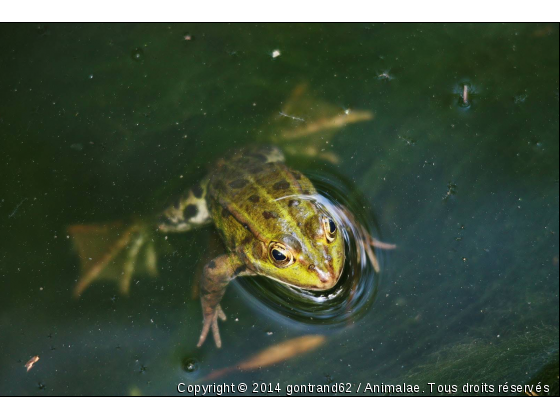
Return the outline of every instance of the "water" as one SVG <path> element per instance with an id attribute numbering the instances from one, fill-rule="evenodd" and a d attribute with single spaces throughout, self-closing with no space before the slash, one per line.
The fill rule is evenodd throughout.
<path id="1" fill-rule="evenodd" d="M 177 383 L 203 383 L 211 372 L 236 365 L 268 347 L 305 334 L 323 334 L 327 341 L 312 351 L 258 370 L 230 372 L 215 381 L 280 384 L 284 393 L 287 385 L 339 383 L 412 383 L 429 393 L 427 383 L 452 384 L 550 384 L 552 394 L 558 394 L 558 328 L 559 324 L 558 213 L 558 25 L 0 25 L 0 129 L 2 144 L 0 175 L 0 395 L 142 394 L 175 395 Z M 228 289 L 224 303 L 229 319 L 220 326 L 225 348 L 217 350 L 210 341 L 196 349 L 201 319 L 199 303 L 191 298 L 192 283 L 213 250 L 221 246 L 208 229 L 168 238 L 169 250 L 158 262 L 158 279 L 142 275 L 133 278 L 129 297 L 120 296 L 116 283 L 96 283 L 78 300 L 71 295 L 79 275 L 79 262 L 66 230 L 69 225 L 128 220 L 159 210 L 162 203 L 200 178 L 224 150 L 270 140 L 290 148 L 294 142 L 279 139 L 276 122 L 299 124 L 279 112 L 311 121 L 327 109 L 333 111 L 366 110 L 375 117 L 324 135 L 323 146 L 339 159 L 337 164 L 302 155 L 290 159 L 291 164 L 314 178 L 334 199 L 341 198 L 339 183 L 361 217 L 384 240 L 398 244 L 397 250 L 381 253 L 382 272 L 371 279 L 367 303 L 350 322 L 319 323 L 302 320 L 301 311 L 275 310 L 270 293 L 258 293 L 247 279 Z M 303 109 L 285 112 L 289 96 L 304 82 L 313 100 Z M 41 357 L 27 374 L 24 365 L 34 355 Z"/>

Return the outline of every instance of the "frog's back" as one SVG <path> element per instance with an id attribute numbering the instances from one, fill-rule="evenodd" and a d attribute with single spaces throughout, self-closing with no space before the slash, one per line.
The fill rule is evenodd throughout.
<path id="1" fill-rule="evenodd" d="M 266 243 L 282 232 L 299 230 L 298 222 L 305 219 L 306 214 L 313 214 L 314 210 L 308 201 L 299 199 L 303 195 L 312 195 L 316 192 L 310 180 L 300 173 L 285 166 L 283 154 L 275 147 L 262 147 L 258 149 L 240 151 L 229 158 L 219 161 L 209 180 L 207 200 L 213 222 L 221 233 L 228 247 L 233 250 L 236 246 L 256 239 Z"/>

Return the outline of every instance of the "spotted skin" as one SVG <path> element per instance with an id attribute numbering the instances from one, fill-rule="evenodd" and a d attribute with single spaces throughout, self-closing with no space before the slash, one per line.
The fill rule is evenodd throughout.
<path id="1" fill-rule="evenodd" d="M 209 205 L 211 216 L 229 249 L 232 250 L 247 237 L 256 237 L 267 243 L 271 240 L 272 235 L 264 234 L 268 232 L 280 232 L 290 227 L 297 231 L 298 227 L 289 222 L 303 217 L 307 214 L 317 214 L 317 209 L 310 201 L 301 200 L 298 206 L 294 206 L 294 201 L 284 197 L 302 194 L 304 190 L 307 195 L 314 195 L 316 191 L 311 182 L 299 172 L 288 169 L 284 163 L 284 157 L 277 148 L 270 148 L 251 153 L 240 152 L 227 162 L 222 162 L 212 175 L 208 186 L 209 196 Z M 255 212 L 255 208 L 259 208 L 259 213 Z M 242 184 L 243 188 L 235 188 Z M 224 179 L 231 180 L 228 184 Z"/>
<path id="2" fill-rule="evenodd" d="M 208 180 L 206 179 L 178 197 L 173 204 L 165 209 L 158 218 L 158 227 L 161 232 L 186 232 L 196 227 L 207 225 L 211 222 L 211 219 L 207 204 L 206 197 Z"/>

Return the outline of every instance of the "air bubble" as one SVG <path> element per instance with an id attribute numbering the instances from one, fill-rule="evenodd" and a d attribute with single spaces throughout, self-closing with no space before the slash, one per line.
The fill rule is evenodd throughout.
<path id="1" fill-rule="evenodd" d="M 197 359 L 193 358 L 187 358 L 183 360 L 182 365 L 183 370 L 188 373 L 192 373 L 196 372 L 199 368 L 199 363 Z"/>

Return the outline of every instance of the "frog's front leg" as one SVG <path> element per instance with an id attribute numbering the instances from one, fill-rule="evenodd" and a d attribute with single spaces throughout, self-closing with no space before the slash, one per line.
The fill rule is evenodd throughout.
<path id="1" fill-rule="evenodd" d="M 225 321 L 226 317 L 220 305 L 220 302 L 230 281 L 236 277 L 242 275 L 256 275 L 252 271 L 248 270 L 245 264 L 234 254 L 227 254 L 218 257 L 208 263 L 205 267 L 200 283 L 200 292 L 203 316 L 203 328 L 197 346 L 202 346 L 211 327 L 216 347 L 221 348 L 221 341 L 218 324 L 218 318 Z"/>

